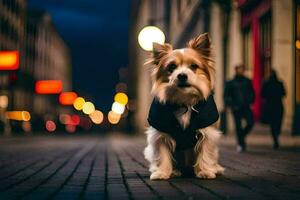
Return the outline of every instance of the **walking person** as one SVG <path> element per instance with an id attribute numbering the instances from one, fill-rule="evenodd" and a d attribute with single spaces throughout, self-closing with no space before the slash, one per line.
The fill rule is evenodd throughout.
<path id="1" fill-rule="evenodd" d="M 261 92 L 261 95 L 264 99 L 264 103 L 263 114 L 265 122 L 269 124 L 271 129 L 271 133 L 273 138 L 273 148 L 278 150 L 279 146 L 278 137 L 279 137 L 281 130 L 282 121 L 284 110 L 282 99 L 286 94 L 284 86 L 282 82 L 278 80 L 276 72 L 273 69 L 268 80 L 264 82 Z"/>
<path id="2" fill-rule="evenodd" d="M 241 152 L 246 150 L 246 146 L 245 139 L 246 135 L 250 132 L 253 127 L 254 123 L 253 114 L 251 108 L 251 104 L 254 102 L 255 96 L 254 90 L 252 85 L 252 81 L 244 75 L 245 71 L 245 65 L 239 65 L 235 67 L 235 77 L 231 80 L 226 83 L 225 88 L 224 94 L 225 106 L 230 107 L 233 114 L 235 124 L 236 134 L 238 143 L 237 152 Z M 242 121 L 246 121 L 245 125 L 243 125 Z"/>

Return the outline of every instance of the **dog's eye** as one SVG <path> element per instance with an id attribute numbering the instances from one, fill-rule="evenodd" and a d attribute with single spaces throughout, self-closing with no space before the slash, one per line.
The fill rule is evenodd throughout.
<path id="1" fill-rule="evenodd" d="M 198 65 L 196 64 L 191 64 L 191 66 L 190 66 L 192 70 L 196 70 L 198 67 Z"/>
<path id="2" fill-rule="evenodd" d="M 172 73 L 177 67 L 177 65 L 175 64 L 169 64 L 167 67 L 168 72 Z"/>

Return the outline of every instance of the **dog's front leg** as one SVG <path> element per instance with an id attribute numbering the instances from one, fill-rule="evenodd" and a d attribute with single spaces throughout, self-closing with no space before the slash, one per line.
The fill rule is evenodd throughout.
<path id="1" fill-rule="evenodd" d="M 153 128 L 149 128 L 147 132 L 147 138 L 148 144 L 144 151 L 145 158 L 150 162 L 150 166 L 149 171 L 151 172 L 150 179 L 152 180 L 165 179 L 169 179 L 171 176 L 173 171 L 172 160 L 172 152 L 174 151 L 175 145 L 175 141 L 167 135 L 158 131 L 157 130 Z"/>
<path id="2" fill-rule="evenodd" d="M 196 176 L 200 178 L 212 179 L 216 178 L 217 173 L 218 174 L 222 174 L 224 172 L 224 168 L 220 165 L 218 163 L 218 156 L 219 158 L 218 151 L 217 142 L 220 136 L 220 135 L 217 130 L 211 127 L 208 127 L 199 131 L 202 136 L 199 140 L 195 148 L 196 156 L 196 162 L 194 166 L 194 171 Z"/>

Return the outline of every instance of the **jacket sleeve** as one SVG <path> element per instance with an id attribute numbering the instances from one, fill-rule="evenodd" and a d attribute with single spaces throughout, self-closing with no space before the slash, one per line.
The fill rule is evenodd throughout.
<path id="1" fill-rule="evenodd" d="M 219 114 L 214 100 L 213 95 L 210 95 L 207 100 L 203 102 L 200 104 L 198 104 L 194 107 L 197 111 L 198 112 L 196 118 L 197 124 L 197 128 L 204 128 L 209 126 L 216 122 L 219 118 Z"/>
<path id="2" fill-rule="evenodd" d="M 148 116 L 148 121 L 149 125 L 160 131 L 165 132 L 168 130 L 167 123 L 164 123 L 165 121 L 164 117 L 165 119 L 163 112 L 164 114 L 164 107 L 155 99 L 154 98 L 151 104 Z"/>

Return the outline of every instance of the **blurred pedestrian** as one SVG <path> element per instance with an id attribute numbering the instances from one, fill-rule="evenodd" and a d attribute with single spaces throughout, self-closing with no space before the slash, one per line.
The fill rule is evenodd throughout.
<path id="1" fill-rule="evenodd" d="M 261 91 L 261 95 L 264 99 L 264 104 L 263 111 L 264 121 L 270 125 L 272 135 L 273 139 L 273 148 L 278 150 L 279 146 L 278 137 L 279 137 L 281 129 L 282 119 L 284 111 L 283 102 L 282 104 L 282 99 L 286 94 L 284 86 L 282 82 L 278 80 L 276 72 L 272 70 L 269 78 L 264 83 Z"/>
<path id="2" fill-rule="evenodd" d="M 245 65 L 237 65 L 235 68 L 235 77 L 231 80 L 227 82 L 225 86 L 224 97 L 225 105 L 231 108 L 234 118 L 236 133 L 238 144 L 237 151 L 240 152 L 245 151 L 246 149 L 245 137 L 251 130 L 254 124 L 253 114 L 251 108 L 251 104 L 254 102 L 255 96 L 254 90 L 252 85 L 252 81 L 244 75 L 245 71 Z M 246 121 L 245 125 L 244 125 L 243 121 Z"/>

